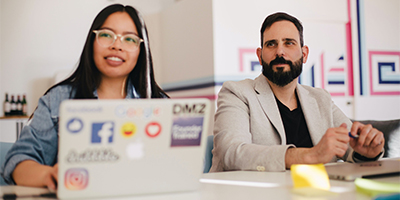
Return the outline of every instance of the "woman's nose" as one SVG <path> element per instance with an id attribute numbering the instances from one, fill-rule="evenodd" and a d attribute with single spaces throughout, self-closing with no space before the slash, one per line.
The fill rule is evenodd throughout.
<path id="1" fill-rule="evenodd" d="M 117 36 L 116 40 L 115 41 L 111 46 L 111 49 L 114 49 L 120 51 L 122 50 L 122 47 L 121 36 Z"/>

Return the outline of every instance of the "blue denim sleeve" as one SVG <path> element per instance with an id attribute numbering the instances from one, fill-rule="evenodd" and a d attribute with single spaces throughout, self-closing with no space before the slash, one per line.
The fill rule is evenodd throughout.
<path id="1" fill-rule="evenodd" d="M 53 89 L 45 95 L 40 98 L 32 119 L 27 124 L 22 130 L 19 138 L 8 152 L 5 158 L 5 162 L 1 169 L 0 173 L 8 184 L 15 184 L 12 174 L 17 164 L 25 160 L 32 160 L 44 165 L 52 166 L 57 163 L 58 141 L 58 120 L 59 106 L 62 100 L 69 98 L 69 91 L 67 86 L 60 86 Z"/>

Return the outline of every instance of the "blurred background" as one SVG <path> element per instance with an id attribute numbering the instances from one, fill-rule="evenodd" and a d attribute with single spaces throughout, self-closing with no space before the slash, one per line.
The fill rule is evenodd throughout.
<path id="1" fill-rule="evenodd" d="M 90 25 L 99 11 L 110 4 L 119 3 L 131 5 L 140 11 L 144 17 L 147 25 L 155 69 L 156 80 L 171 97 L 208 98 L 215 102 L 219 90 L 224 81 L 258 77 L 261 69 L 255 53 L 260 44 L 260 27 L 266 16 L 278 11 L 283 11 L 295 16 L 302 21 L 304 28 L 304 42 L 310 49 L 310 55 L 300 78 L 300 83 L 326 89 L 330 92 L 335 102 L 350 118 L 360 120 L 368 119 L 383 120 L 400 118 L 400 0 L 281 0 L 277 1 L 241 0 L 71 0 L 65 1 L 43 0 L 0 0 L 0 101 L 4 102 L 6 94 L 26 94 L 29 115 L 34 111 L 38 100 L 49 87 L 68 76 L 75 68 L 80 56 Z M 2 117 L 3 106 L 0 111 Z"/>

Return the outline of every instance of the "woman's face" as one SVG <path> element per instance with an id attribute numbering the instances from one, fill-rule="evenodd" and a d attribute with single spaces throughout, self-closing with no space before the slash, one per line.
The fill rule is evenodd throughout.
<path id="1" fill-rule="evenodd" d="M 135 67 L 140 51 L 140 46 L 134 49 L 127 50 L 121 43 L 120 36 L 115 41 L 111 46 L 105 47 L 99 44 L 96 39 L 93 45 L 94 57 L 94 61 L 97 67 L 101 73 L 102 80 L 107 79 L 125 79 L 133 69 Z M 108 17 L 100 29 L 103 30 L 110 30 L 116 34 L 123 36 L 127 34 L 131 34 L 138 35 L 137 29 L 133 21 L 127 12 L 115 12 Z"/>

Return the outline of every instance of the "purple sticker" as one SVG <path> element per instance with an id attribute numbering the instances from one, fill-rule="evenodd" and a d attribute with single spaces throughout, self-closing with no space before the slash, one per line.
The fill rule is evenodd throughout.
<path id="1" fill-rule="evenodd" d="M 201 136 L 203 129 L 203 117 L 175 117 L 173 121 L 171 135 L 171 146 L 199 146 L 201 141 Z"/>

